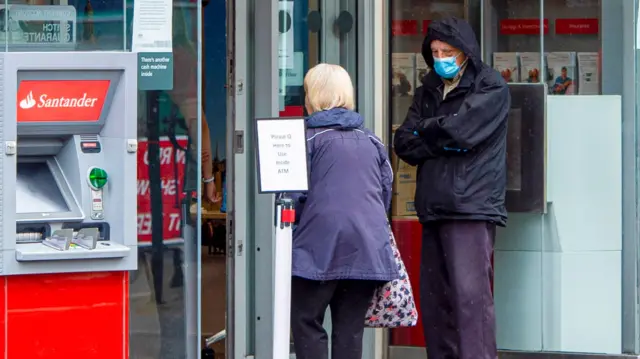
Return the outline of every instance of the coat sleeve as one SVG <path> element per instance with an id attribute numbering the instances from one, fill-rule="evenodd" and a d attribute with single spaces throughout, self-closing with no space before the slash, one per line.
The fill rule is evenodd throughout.
<path id="1" fill-rule="evenodd" d="M 463 151 L 471 150 L 493 135 L 507 120 L 510 104 L 510 95 L 508 86 L 503 82 L 497 82 L 482 84 L 480 88 L 466 98 L 457 113 L 446 116 L 424 119 L 419 130 L 420 136 L 428 143 L 443 149 Z"/>
<path id="2" fill-rule="evenodd" d="M 383 152 L 383 157 L 381 162 L 382 186 L 383 192 L 383 196 L 386 212 L 390 211 L 393 192 L 392 193 L 393 180 L 394 176 L 392 167 L 388 158 L 388 154 L 385 152 Z"/>
<path id="3" fill-rule="evenodd" d="M 444 150 L 437 147 L 435 143 L 430 144 L 419 136 L 419 130 L 422 123 L 421 117 L 422 95 L 422 86 L 416 90 L 412 104 L 409 109 L 404 121 L 402 125 L 395 131 L 393 143 L 394 150 L 397 156 L 409 165 L 416 166 L 421 164 L 428 159 L 437 157 L 443 154 Z"/>
<path id="4" fill-rule="evenodd" d="M 393 170 L 389 158 L 387 148 L 381 140 L 371 132 L 367 130 L 366 132 L 377 151 L 378 155 L 378 165 L 380 169 L 381 179 L 382 197 L 386 212 L 390 210 L 392 198 L 393 174 Z"/>
<path id="5" fill-rule="evenodd" d="M 301 216 L 302 212 L 304 209 L 305 204 L 307 197 L 305 193 L 293 193 L 291 196 L 293 202 L 295 213 L 295 224 L 299 223 Z"/>

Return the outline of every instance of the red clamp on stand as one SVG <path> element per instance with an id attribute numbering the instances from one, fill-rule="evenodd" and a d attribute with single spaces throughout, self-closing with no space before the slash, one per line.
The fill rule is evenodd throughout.
<path id="1" fill-rule="evenodd" d="M 282 209 L 281 218 L 281 222 L 286 225 L 289 225 L 294 223 L 295 219 L 295 209 L 284 208 Z"/>
<path id="2" fill-rule="evenodd" d="M 281 229 L 292 226 L 295 221 L 295 210 L 293 204 L 293 200 L 289 198 L 283 197 L 276 199 L 275 203 L 276 209 L 275 214 L 274 223 L 276 227 Z"/>

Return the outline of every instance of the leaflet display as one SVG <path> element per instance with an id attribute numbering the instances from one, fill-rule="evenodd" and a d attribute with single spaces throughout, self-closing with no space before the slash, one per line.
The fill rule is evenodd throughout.
<path id="1" fill-rule="evenodd" d="M 546 188 L 546 140 L 545 109 L 546 85 L 542 83 L 533 84 L 508 84 L 511 95 L 511 108 L 509 113 L 507 141 L 507 178 L 506 207 L 509 212 L 514 213 L 520 212 L 527 213 L 545 213 L 547 209 Z"/>

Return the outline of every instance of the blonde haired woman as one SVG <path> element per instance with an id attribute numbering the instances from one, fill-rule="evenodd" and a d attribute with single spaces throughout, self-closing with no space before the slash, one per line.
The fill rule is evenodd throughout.
<path id="1" fill-rule="evenodd" d="M 298 221 L 293 236 L 292 299 L 292 330 L 297 359 L 328 359 L 328 340 L 323 325 L 325 310 L 330 306 L 333 332 L 331 354 L 332 359 L 360 359 L 362 355 L 362 337 L 364 329 L 364 318 L 375 289 L 384 283 L 399 277 L 390 246 L 387 212 L 390 205 L 393 174 L 388 160 L 387 151 L 379 139 L 363 127 L 363 119 L 354 109 L 354 89 L 348 73 L 339 65 L 319 64 L 307 73 L 304 80 L 306 110 L 310 115 L 307 120 L 307 143 L 310 168 L 310 188 L 307 193 L 295 196 Z"/>

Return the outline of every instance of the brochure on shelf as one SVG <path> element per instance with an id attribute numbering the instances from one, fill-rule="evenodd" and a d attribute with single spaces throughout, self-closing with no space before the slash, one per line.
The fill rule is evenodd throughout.
<path id="1" fill-rule="evenodd" d="M 403 97 L 412 96 L 415 91 L 415 53 L 392 53 L 392 93 L 394 97 Z"/>
<path id="2" fill-rule="evenodd" d="M 541 74 L 541 54 L 538 52 L 523 52 L 519 53 L 520 63 L 520 81 L 526 83 L 539 83 Z"/>
<path id="3" fill-rule="evenodd" d="M 575 80 L 576 74 L 576 56 L 575 52 L 550 52 L 546 54 L 547 69 L 546 80 L 548 87 L 548 94 L 553 95 L 573 95 L 577 93 Z"/>
<path id="4" fill-rule="evenodd" d="M 520 70 L 518 62 L 518 54 L 514 52 L 497 52 L 493 54 L 493 66 L 501 75 L 506 82 L 509 83 L 520 82 Z"/>
<path id="5" fill-rule="evenodd" d="M 578 93 L 581 95 L 597 95 L 600 93 L 600 89 L 598 67 L 598 60 L 599 56 L 597 52 L 577 52 L 578 72 L 579 73 L 578 80 Z"/>

